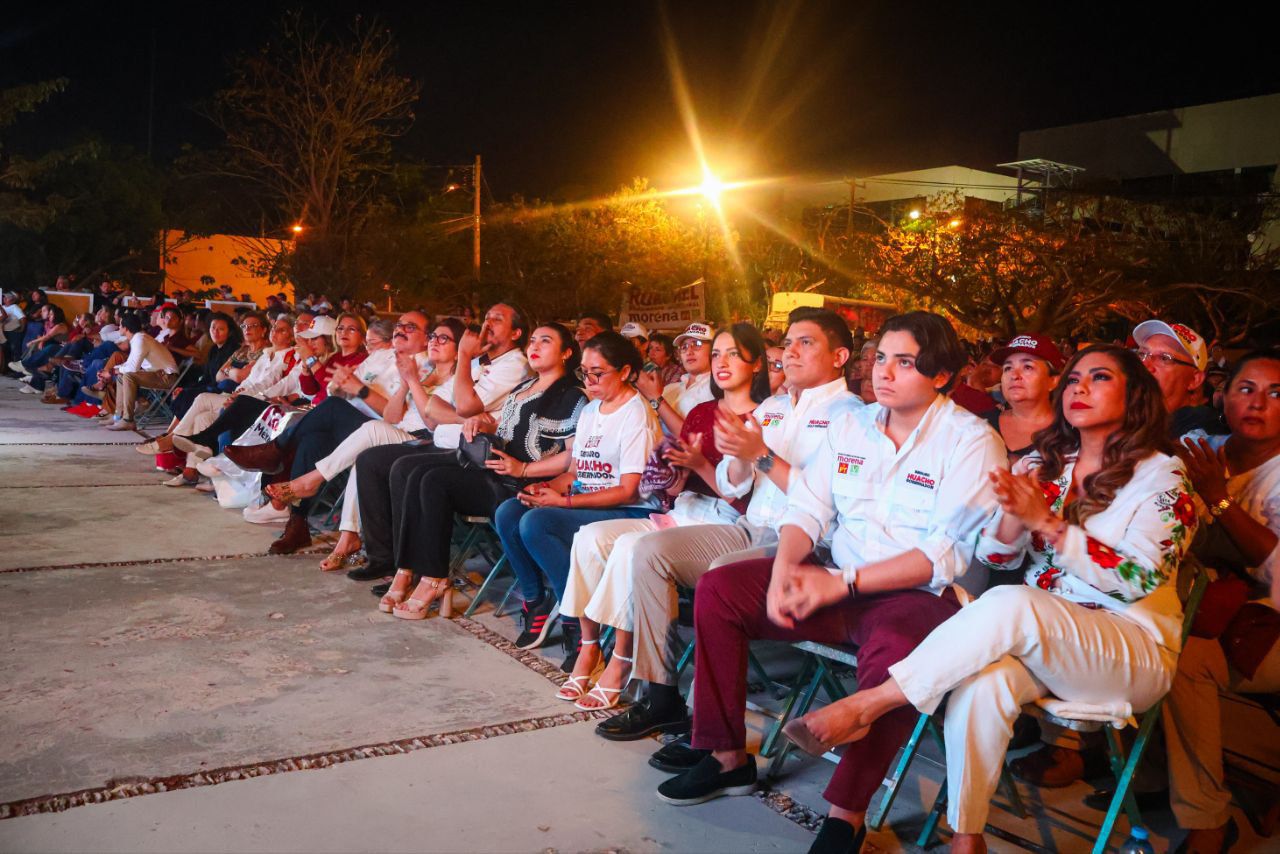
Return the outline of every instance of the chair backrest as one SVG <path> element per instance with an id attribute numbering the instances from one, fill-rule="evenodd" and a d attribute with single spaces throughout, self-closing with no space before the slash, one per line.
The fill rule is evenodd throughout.
<path id="1" fill-rule="evenodd" d="M 1179 567 L 1179 578 L 1184 572 L 1191 571 L 1195 573 L 1187 598 L 1183 604 L 1184 616 L 1181 635 L 1182 644 L 1185 644 L 1190 634 L 1198 609 L 1203 598 L 1208 581 L 1208 574 L 1204 566 L 1194 555 L 1187 553 L 1184 557 Z"/>

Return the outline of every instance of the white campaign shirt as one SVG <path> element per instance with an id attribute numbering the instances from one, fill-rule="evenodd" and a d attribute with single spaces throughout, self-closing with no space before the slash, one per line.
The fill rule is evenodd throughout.
<path id="1" fill-rule="evenodd" d="M 595 492 L 620 485 L 622 476 L 626 474 L 642 474 L 650 455 L 660 439 L 660 430 L 656 417 L 642 396 L 635 394 L 612 413 L 602 414 L 600 400 L 592 401 L 584 407 L 578 421 L 573 448 L 573 457 L 576 463 L 576 478 L 584 492 Z"/>
<path id="2" fill-rule="evenodd" d="M 359 381 L 387 399 L 395 395 L 403 384 L 397 368 L 394 348 L 383 348 L 372 353 L 355 368 L 355 376 Z M 372 418 L 381 419 L 380 415 L 359 398 L 351 398 L 347 400 L 353 407 Z M 420 373 L 427 368 L 427 355 L 424 351 L 416 354 L 414 358 Z M 417 427 L 405 428 L 408 432 L 425 427 L 425 423 Z M 330 393 L 334 392 L 331 385 Z"/>
<path id="3" fill-rule="evenodd" d="M 829 425 L 837 416 L 861 410 L 865 405 L 861 399 L 850 392 L 842 378 L 823 385 L 801 391 L 795 401 L 788 392 L 774 395 L 757 406 L 752 415 L 760 424 L 765 445 L 777 456 L 788 462 L 791 467 L 789 486 L 794 484 L 822 446 Z M 752 529 L 753 543 L 776 541 L 776 530 L 788 504 L 787 492 L 778 488 L 766 474 L 756 471 L 753 476 L 736 485 L 729 481 L 729 469 L 733 458 L 726 455 L 716 467 L 717 489 L 725 498 L 734 499 L 752 493 L 743 521 Z"/>
<path id="4" fill-rule="evenodd" d="M 666 385 L 663 390 L 662 395 L 668 404 L 682 417 L 686 416 L 691 409 L 704 402 L 714 399 L 711 389 L 711 372 L 707 371 L 699 375 L 693 380 L 692 384 L 688 384 L 689 378 L 688 374 L 683 375 L 680 381 Z"/>
<path id="5" fill-rule="evenodd" d="M 497 412 L 501 410 L 507 397 L 516 387 L 533 374 L 523 350 L 515 348 L 484 365 L 478 357 L 471 362 L 471 372 L 475 393 L 483 403 L 485 412 Z M 433 432 L 433 442 L 438 447 L 447 449 L 459 447 L 461 439 L 462 424 L 440 424 Z M 455 381 L 452 377 L 434 392 L 449 402 L 451 406 L 455 405 L 453 391 Z M 443 391 L 447 388 L 447 396 Z"/>
<path id="6" fill-rule="evenodd" d="M 940 395 L 898 450 L 884 431 L 889 411 L 877 403 L 835 418 L 820 449 L 790 489 L 789 506 L 780 524 L 800 527 L 816 544 L 833 521 L 837 524 L 830 531 L 832 559 L 838 569 L 854 568 L 918 549 L 933 563 L 933 578 L 924 588 L 938 594 L 965 573 L 973 557 L 979 533 L 997 505 L 987 474 L 994 467 L 1008 468 L 1007 453 L 1000 438 L 987 423 Z"/>
<path id="7" fill-rule="evenodd" d="M 6 332 L 14 331 L 20 326 L 25 316 L 19 306 L 14 304 L 3 306 L 3 330 Z"/>
<path id="8" fill-rule="evenodd" d="M 126 374 L 141 371 L 161 371 L 165 373 L 176 373 L 177 369 L 176 361 L 168 349 L 147 333 L 137 332 L 131 338 L 128 358 L 119 368 L 119 373 Z"/>
<path id="9" fill-rule="evenodd" d="M 285 357 L 292 348 L 286 347 L 281 349 L 268 348 L 262 352 L 251 368 L 249 374 L 237 387 L 237 393 L 255 396 L 278 381 L 285 373 Z"/>

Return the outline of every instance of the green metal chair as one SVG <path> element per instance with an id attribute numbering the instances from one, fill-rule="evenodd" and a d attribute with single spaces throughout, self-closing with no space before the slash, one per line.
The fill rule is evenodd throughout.
<path id="1" fill-rule="evenodd" d="M 801 641 L 791 645 L 804 655 L 801 667 L 789 690 L 781 712 L 762 743 L 761 756 L 772 757 L 766 773 L 771 778 L 777 777 L 793 747 L 789 741 L 780 738 L 783 727 L 792 719 L 808 713 L 821 688 L 831 703 L 843 698 L 848 694 L 839 680 L 840 671 L 856 673 L 857 665 L 856 649 L 852 647 L 828 645 L 809 641 Z"/>
<path id="2" fill-rule="evenodd" d="M 1135 741 L 1127 756 L 1117 730 L 1101 722 L 1072 720 L 1052 715 L 1035 703 L 1025 705 L 1023 711 L 1068 729 L 1083 732 L 1097 731 L 1105 727 L 1110 766 L 1116 781 L 1116 789 L 1092 850 L 1096 854 L 1105 851 L 1121 810 L 1125 811 L 1131 826 L 1142 825 L 1142 818 L 1130 789 L 1132 781 L 1160 715 L 1164 697 L 1141 715 Z M 918 749 L 920 739 L 925 729 L 929 729 L 945 752 L 945 748 L 939 727 L 940 713 L 934 716 L 922 714 L 903 749 L 880 804 L 868 817 L 868 826 L 874 830 L 880 829 L 901 786 Z M 1184 607 L 1182 638 L 1186 640 L 1207 584 L 1207 574 L 1193 556 L 1183 560 L 1180 572 L 1191 570 L 1194 576 Z M 931 808 L 917 842 L 921 848 L 928 848 L 946 805 L 946 780 L 944 775 L 941 789 Z M 1002 774 L 1002 780 L 1009 792 L 1014 813 L 1021 818 L 1026 814 L 1020 797 L 1006 769 Z M 1009 838 L 1010 834 L 1000 832 L 1002 837 Z"/>

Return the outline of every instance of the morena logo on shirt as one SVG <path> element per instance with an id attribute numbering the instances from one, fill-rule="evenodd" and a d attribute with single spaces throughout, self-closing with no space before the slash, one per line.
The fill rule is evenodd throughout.
<path id="1" fill-rule="evenodd" d="M 602 434 L 597 434 L 588 437 L 584 445 L 585 448 L 594 448 L 599 447 L 602 442 L 603 436 Z"/>
<path id="2" fill-rule="evenodd" d="M 765 413 L 765 414 L 761 422 L 761 427 L 775 426 L 781 423 L 784 419 L 784 415 L 780 413 Z"/>
<path id="3" fill-rule="evenodd" d="M 916 470 L 906 475 L 906 483 L 926 488 L 931 490 L 936 487 L 936 481 L 930 474 L 922 471 Z"/>
<path id="4" fill-rule="evenodd" d="M 855 475 L 859 473 L 861 468 L 865 463 L 865 457 L 849 454 L 839 453 L 837 456 L 837 473 L 842 475 L 851 474 Z"/>
<path id="5" fill-rule="evenodd" d="M 820 419 L 811 419 L 806 426 L 811 429 L 826 429 L 829 425 L 829 421 Z"/>

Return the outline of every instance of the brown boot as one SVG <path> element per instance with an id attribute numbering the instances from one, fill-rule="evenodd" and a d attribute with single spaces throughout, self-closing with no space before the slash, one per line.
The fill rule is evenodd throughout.
<path id="1" fill-rule="evenodd" d="M 310 546 L 312 542 L 306 517 L 298 513 L 290 514 L 289 520 L 283 533 L 269 548 L 269 554 L 276 555 L 294 553 L 299 550 Z"/>
<path id="2" fill-rule="evenodd" d="M 242 469 L 249 471 L 258 471 L 269 474 L 279 473 L 283 466 L 283 454 L 273 441 L 261 444 L 244 446 L 232 445 L 225 448 L 223 452 L 230 460 Z"/>

